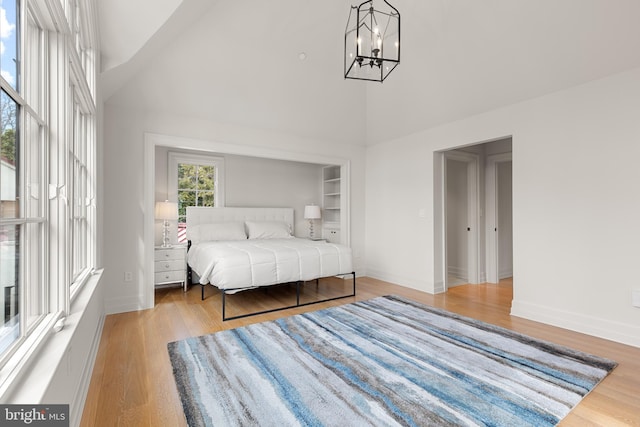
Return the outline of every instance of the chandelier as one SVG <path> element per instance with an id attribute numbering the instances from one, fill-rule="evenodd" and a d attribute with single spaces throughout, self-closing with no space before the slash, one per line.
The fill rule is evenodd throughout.
<path id="1" fill-rule="evenodd" d="M 400 62 L 400 15 L 397 9 L 384 0 L 383 10 L 374 8 L 373 0 L 368 0 L 357 6 L 352 6 L 350 12 L 345 33 L 345 39 L 344 78 L 351 79 L 376 81 L 383 82 Z"/>

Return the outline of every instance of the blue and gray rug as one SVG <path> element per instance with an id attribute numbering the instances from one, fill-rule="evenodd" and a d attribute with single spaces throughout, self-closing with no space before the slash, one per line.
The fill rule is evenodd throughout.
<path id="1" fill-rule="evenodd" d="M 613 361 L 597 357 L 395 296 L 388 296 L 170 343 L 168 347 L 175 378 L 188 424 L 192 426 L 388 426 L 399 425 L 422 426 L 468 425 L 517 426 L 554 426 L 618 364 Z"/>

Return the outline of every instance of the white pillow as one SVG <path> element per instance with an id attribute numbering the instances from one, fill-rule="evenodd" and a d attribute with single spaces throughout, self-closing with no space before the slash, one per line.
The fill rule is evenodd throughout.
<path id="1" fill-rule="evenodd" d="M 213 223 L 196 225 L 187 228 L 190 239 L 193 244 L 209 241 L 225 241 L 243 240 L 247 239 L 243 222 L 222 222 L 220 223 Z"/>
<path id="2" fill-rule="evenodd" d="M 246 224 L 248 232 L 248 239 L 265 239 L 288 238 L 292 237 L 288 224 L 284 222 L 255 222 L 247 221 Z"/>

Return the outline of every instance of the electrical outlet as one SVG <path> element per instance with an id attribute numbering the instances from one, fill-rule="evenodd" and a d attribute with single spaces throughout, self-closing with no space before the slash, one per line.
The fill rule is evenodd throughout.
<path id="1" fill-rule="evenodd" d="M 133 278 L 132 272 L 125 272 L 124 275 L 124 281 L 127 282 L 132 282 Z"/>

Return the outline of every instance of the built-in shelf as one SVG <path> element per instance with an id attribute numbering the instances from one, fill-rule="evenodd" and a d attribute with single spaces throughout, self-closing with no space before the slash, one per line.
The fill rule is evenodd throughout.
<path id="1" fill-rule="evenodd" d="M 341 167 L 337 165 L 324 166 L 322 171 L 323 177 L 323 237 L 333 243 L 341 243 L 340 225 L 341 217 Z"/>

